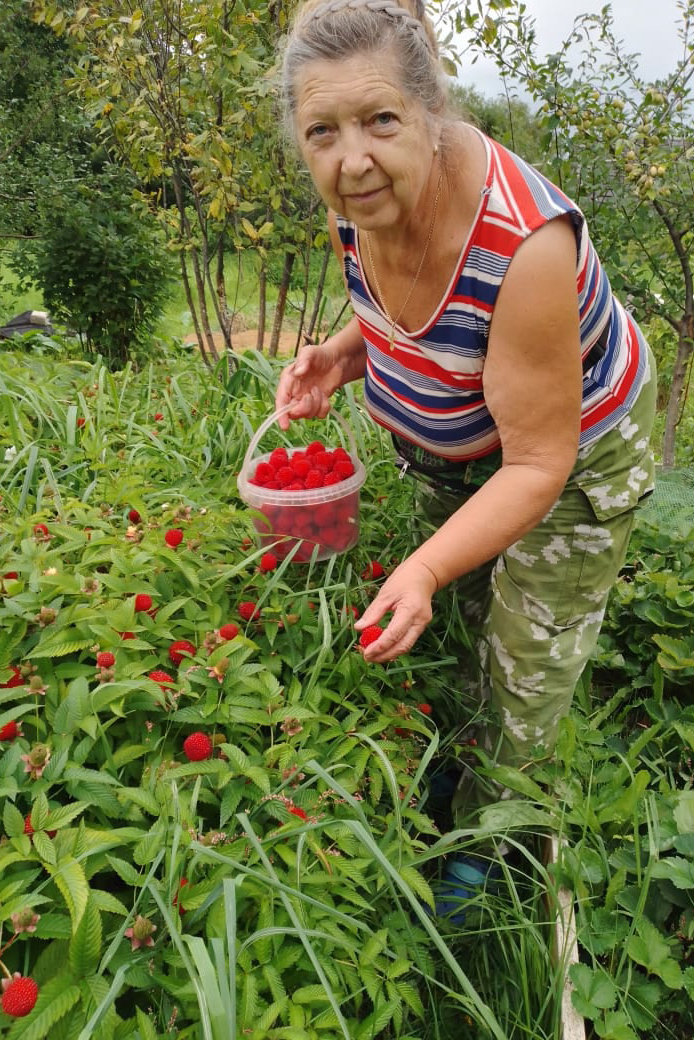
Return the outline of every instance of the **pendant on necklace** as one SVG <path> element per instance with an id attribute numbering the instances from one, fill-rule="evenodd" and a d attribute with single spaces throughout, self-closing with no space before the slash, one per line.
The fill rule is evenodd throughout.
<path id="1" fill-rule="evenodd" d="M 394 352 L 395 343 L 394 345 L 395 333 L 395 327 L 394 322 L 391 327 L 389 338 L 389 349 Z"/>

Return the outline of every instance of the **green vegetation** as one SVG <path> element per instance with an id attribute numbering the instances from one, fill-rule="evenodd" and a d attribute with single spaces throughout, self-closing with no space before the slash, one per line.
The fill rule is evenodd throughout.
<path id="1" fill-rule="evenodd" d="M 692 1030 L 694 848 L 691 843 L 693 710 L 687 699 L 693 656 L 694 565 L 688 535 L 640 525 L 611 604 L 598 657 L 562 733 L 557 763 L 538 763 L 533 775 L 490 767 L 468 738 L 480 706 L 450 647 L 472 644 L 452 598 L 444 592 L 433 623 L 410 655 L 386 667 L 366 666 L 355 645 L 350 608 L 363 609 L 375 589 L 366 567 L 375 559 L 387 569 L 412 548 L 412 489 L 396 477 L 387 443 L 350 392 L 337 401 L 369 470 L 361 498 L 359 544 L 323 563 L 262 566 L 252 518 L 234 485 L 251 436 L 271 410 L 277 367 L 251 351 L 233 375 L 208 371 L 192 353 L 122 372 L 60 354 L 62 343 L 39 338 L 0 355 L 2 527 L 0 537 L 0 790 L 4 804 L 0 848 L 0 961 L 39 982 L 37 1007 L 23 1019 L 0 1019 L 9 1040 L 73 1035 L 108 1040 L 165 1036 L 172 1019 L 182 1037 L 314 1040 L 450 1040 L 454 1037 L 559 1040 L 562 967 L 549 952 L 560 884 L 575 892 L 582 963 L 572 968 L 576 1007 L 607 1040 L 681 1038 Z M 511 845 L 501 882 L 474 902 L 461 929 L 430 918 L 431 888 L 448 853 L 474 845 L 482 834 Z M 479 831 L 451 831 L 437 780 L 471 753 L 517 796 L 489 809 Z M 336 443 L 341 429 L 329 421 L 267 432 L 264 447 L 322 437 Z M 544 863 L 544 836 L 551 830 L 567 841 L 556 867 Z M 193 733 L 205 734 L 199 760 L 183 744 Z"/>

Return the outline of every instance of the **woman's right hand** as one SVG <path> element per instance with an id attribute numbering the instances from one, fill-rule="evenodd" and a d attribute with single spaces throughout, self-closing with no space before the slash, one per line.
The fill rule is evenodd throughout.
<path id="1" fill-rule="evenodd" d="M 330 410 L 330 397 L 343 383 L 343 367 L 337 358 L 337 352 L 329 340 L 319 346 L 307 345 L 300 349 L 295 360 L 284 368 L 280 377 L 276 394 L 276 410 L 291 404 L 291 410 L 279 418 L 278 425 L 283 429 L 287 430 L 290 420 L 317 418 L 325 418 Z"/>

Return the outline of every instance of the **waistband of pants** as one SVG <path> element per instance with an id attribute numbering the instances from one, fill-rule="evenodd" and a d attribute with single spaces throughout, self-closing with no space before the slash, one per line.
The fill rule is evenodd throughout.
<path id="1" fill-rule="evenodd" d="M 433 487 L 454 494 L 471 494 L 485 483 L 501 466 L 501 449 L 487 456 L 468 462 L 453 462 L 442 458 L 392 433 L 392 438 L 396 453 L 396 463 L 400 469 L 400 477 L 411 476 L 424 481 Z"/>

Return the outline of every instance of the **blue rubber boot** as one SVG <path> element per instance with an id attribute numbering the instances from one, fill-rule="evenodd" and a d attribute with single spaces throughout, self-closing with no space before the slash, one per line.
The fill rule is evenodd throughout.
<path id="1" fill-rule="evenodd" d="M 465 919 L 465 903 L 471 900 L 483 889 L 500 878 L 502 873 L 500 864 L 475 855 L 458 854 L 448 863 L 441 882 L 436 888 L 437 898 L 435 905 L 435 913 L 437 917 L 445 917 L 451 924 L 462 925 Z"/>

